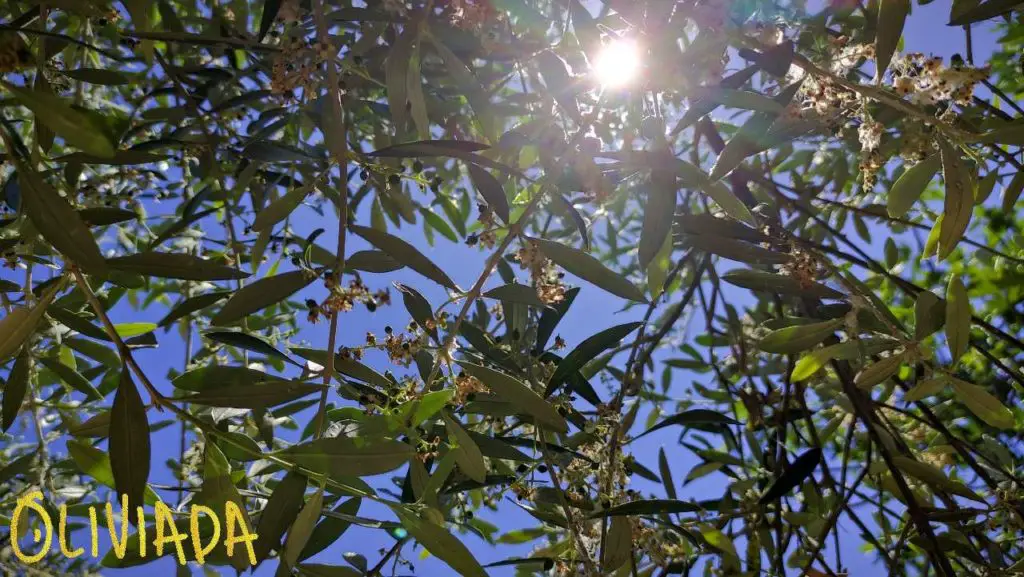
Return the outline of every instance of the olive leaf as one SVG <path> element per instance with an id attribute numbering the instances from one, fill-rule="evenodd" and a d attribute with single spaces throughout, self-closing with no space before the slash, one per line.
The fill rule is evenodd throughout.
<path id="1" fill-rule="evenodd" d="M 9 311 L 0 321 L 0 362 L 4 362 L 18 354 L 22 346 L 35 331 L 47 308 L 54 299 L 57 292 L 62 288 L 60 282 L 48 289 L 31 307 L 21 306 Z"/>
<path id="2" fill-rule="evenodd" d="M 303 505 L 289 531 L 281 555 L 281 563 L 278 569 L 277 575 L 290 575 L 291 571 L 315 529 L 316 524 L 322 513 L 324 496 L 324 491 L 321 487 Z"/>
<path id="3" fill-rule="evenodd" d="M 1013 413 L 996 398 L 983 388 L 959 379 L 951 379 L 957 399 L 964 404 L 972 413 L 990 426 L 1000 429 L 1013 429 L 1015 425 L 1015 419 Z"/>
<path id="4" fill-rule="evenodd" d="M 568 428 L 564 418 L 555 410 L 553 406 L 531 389 L 513 377 L 486 367 L 468 362 L 460 361 L 459 365 L 464 368 L 466 372 L 480 380 L 498 397 L 537 419 L 539 425 L 549 428 L 557 432 L 566 432 Z"/>
<path id="5" fill-rule="evenodd" d="M 480 483 L 486 482 L 487 468 L 481 451 L 472 438 L 456 420 L 444 413 L 444 422 L 450 436 L 454 438 L 456 445 L 454 449 L 455 457 L 461 471 L 471 479 Z"/>
<path id="6" fill-rule="evenodd" d="M 945 333 L 950 352 L 952 363 L 956 364 L 969 348 L 971 320 L 971 307 L 966 289 L 958 275 L 952 275 L 947 286 L 945 313 Z"/>
<path id="7" fill-rule="evenodd" d="M 758 349 L 766 352 L 780 354 L 791 354 L 801 352 L 811 348 L 830 336 L 845 323 L 845 319 L 840 318 L 831 321 L 793 326 L 772 331 L 764 336 L 757 344 Z"/>
<path id="8" fill-rule="evenodd" d="M 313 282 L 315 276 L 304 270 L 296 270 L 270 277 L 265 277 L 245 286 L 234 293 L 218 312 L 211 319 L 212 325 L 226 325 L 242 319 L 246 316 L 278 303 L 286 299 Z"/>
<path id="9" fill-rule="evenodd" d="M 746 269 L 736 269 L 721 275 L 722 280 L 734 285 L 756 291 L 771 292 L 782 294 L 799 296 L 803 295 L 829 299 L 840 299 L 845 298 L 843 294 L 831 288 L 816 282 L 802 282 L 795 278 L 758 270 Z"/>
<path id="10" fill-rule="evenodd" d="M 647 301 L 642 292 L 628 280 L 604 266 L 600 261 L 588 254 L 556 242 L 543 239 L 532 238 L 528 241 L 535 243 L 548 258 L 572 274 L 595 285 L 614 295 L 636 302 L 646 303 Z"/>
<path id="11" fill-rule="evenodd" d="M 209 260 L 186 254 L 170 253 L 151 251 L 107 259 L 107 266 L 113 270 L 160 278 L 201 281 L 235 280 L 248 278 L 249 274 L 234 268 L 218 264 Z"/>
<path id="12" fill-rule="evenodd" d="M 580 370 L 586 364 L 608 349 L 619 344 L 623 339 L 642 325 L 639 321 L 620 325 L 605 329 L 587 338 L 574 348 L 558 365 L 548 382 L 545 390 L 544 397 L 549 397 L 564 384 L 570 375 Z"/>
<path id="13" fill-rule="evenodd" d="M 350 230 L 360 236 L 391 257 L 409 268 L 447 288 L 457 290 L 457 287 L 447 274 L 412 245 L 401 239 L 385 232 L 379 231 L 373 228 L 351 225 Z"/>
<path id="14" fill-rule="evenodd" d="M 110 463 L 116 490 L 119 495 L 127 495 L 130 510 L 143 504 L 151 464 L 150 429 L 145 406 L 134 382 L 128 367 L 124 366 L 121 370 L 120 382 L 111 408 L 109 441 L 110 449 Z"/>
<path id="15" fill-rule="evenodd" d="M 2 429 L 5 433 L 13 424 L 21 407 L 28 389 L 31 375 L 32 362 L 28 350 L 23 348 L 16 358 L 3 389 L 2 410 Z"/>
<path id="16" fill-rule="evenodd" d="M 875 51 L 876 67 L 875 80 L 876 84 L 880 83 L 896 49 L 903 31 L 905 21 L 910 10 L 910 0 L 880 0 L 878 11 L 877 27 L 875 35 Z"/>
<path id="17" fill-rule="evenodd" d="M 405 443 L 386 439 L 354 439 L 337 437 L 320 439 L 292 446 L 277 452 L 278 455 L 314 472 L 339 477 L 376 475 L 394 470 L 406 463 L 415 453 L 412 447 Z"/>
<path id="18" fill-rule="evenodd" d="M 818 448 L 813 448 L 798 456 L 790 465 L 768 488 L 759 500 L 762 505 L 773 502 L 788 494 L 793 489 L 801 485 L 807 478 L 811 476 L 821 461 L 822 451 Z"/>
<path id="19" fill-rule="evenodd" d="M 63 99 L 50 92 L 22 88 L 4 81 L 2 83 L 5 89 L 11 92 L 23 105 L 34 113 L 36 121 L 42 123 L 70 144 L 90 154 L 100 157 L 111 157 L 115 154 L 116 143 L 112 142 L 102 124 L 98 122 L 95 116 L 76 109 Z"/>
<path id="20" fill-rule="evenodd" d="M 931 155 L 903 172 L 888 193 L 887 210 L 889 216 L 896 218 L 902 218 L 920 197 L 936 174 L 941 166 L 939 155 Z M 891 0 L 897 4 L 903 0 Z"/>

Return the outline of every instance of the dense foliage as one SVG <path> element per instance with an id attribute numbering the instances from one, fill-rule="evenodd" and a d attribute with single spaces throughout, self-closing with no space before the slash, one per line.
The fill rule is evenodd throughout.
<path id="1" fill-rule="evenodd" d="M 170 503 L 186 533 L 188 506 L 238 503 L 257 534 L 256 557 L 286 576 L 415 574 L 423 550 L 462 575 L 843 575 L 842 541 L 855 540 L 889 575 L 1007 575 L 1024 571 L 1024 410 L 1024 239 L 1021 235 L 1024 15 L 1013 0 L 956 0 L 941 34 L 967 48 L 949 60 L 918 53 L 900 39 L 919 7 L 906 0 L 838 1 L 812 12 L 800 1 L 724 0 L 230 0 L 10 0 L 0 5 L 0 109 L 3 273 L 0 345 L 3 381 L 0 486 L 7 525 L 18 497 L 39 488 L 53 510 L 66 504 L 73 529 L 88 523 L 87 506 L 126 495 L 132 504 Z M 4 573 L 78 573 L 143 563 L 135 537 L 124 556 L 66 558 L 57 548 L 33 567 L 19 566 L 8 534 L 0 560 Z M 589 313 L 595 334 L 564 340 L 559 322 L 580 294 L 593 292 L 609 306 Z M 630 48 L 641 53 L 638 77 L 617 87 L 589 71 L 604 56 L 626 77 Z M 434 256 L 459 244 L 480 252 L 472 273 L 444 269 Z M 669 433 L 679 437 L 650 463 L 633 455 L 638 444 Z M 505 531 L 477 514 L 530 514 L 534 528 Z M 350 319 L 383 307 L 407 311 L 405 326 Z M 248 568 L 244 553 L 216 548 L 205 567 Z M 180 350 L 181 362 L 171 374 L 154 374 L 146 359 Z M 975 60 L 972 35 L 999 38 L 991 63 Z M 389 534 L 393 547 L 360 547 L 350 529 Z M 181 445 L 166 464 L 153 459 L 155 443 Z M 160 323 L 138 322 L 131 314 L 156 310 Z M 696 501 L 688 484 L 712 476 Z M 32 547 L 31 518 L 24 518 L 23 547 Z"/>

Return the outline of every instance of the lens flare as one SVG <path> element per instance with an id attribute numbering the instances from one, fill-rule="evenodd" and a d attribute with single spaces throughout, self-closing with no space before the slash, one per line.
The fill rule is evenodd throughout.
<path id="1" fill-rule="evenodd" d="M 639 47 L 634 40 L 620 39 L 612 42 L 602 48 L 594 60 L 592 69 L 597 81 L 605 88 L 618 88 L 627 85 L 637 77 L 641 66 L 641 53 Z"/>

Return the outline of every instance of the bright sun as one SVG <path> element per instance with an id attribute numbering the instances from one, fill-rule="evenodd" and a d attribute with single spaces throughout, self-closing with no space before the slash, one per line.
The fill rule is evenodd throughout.
<path id="1" fill-rule="evenodd" d="M 641 61 L 641 54 L 638 46 L 634 40 L 618 39 L 603 47 L 595 58 L 593 65 L 593 73 L 600 84 L 607 88 L 615 88 L 624 86 L 635 79 L 640 69 Z"/>

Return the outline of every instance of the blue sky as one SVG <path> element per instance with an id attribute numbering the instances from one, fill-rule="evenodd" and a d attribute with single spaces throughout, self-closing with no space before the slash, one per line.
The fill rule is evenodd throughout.
<path id="1" fill-rule="evenodd" d="M 622 301 L 586 284 L 558 331 L 571 346 L 601 329 L 641 318 L 642 309 L 620 312 Z M 916 6 L 905 30 L 905 49 L 947 57 L 965 49 L 963 30 L 946 26 L 948 2 L 934 2 L 926 6 Z M 486 253 L 438 238 L 433 248 L 426 248 L 420 229 L 408 225 L 396 233 L 420 247 L 462 287 L 470 287 L 482 269 Z M 341 317 L 339 345 L 361 345 L 367 330 L 381 335 L 385 325 L 404 326 L 410 319 L 393 289 L 394 304 L 371 313 L 361 307 Z M 172 370 L 180 371 L 186 351 L 175 329 L 166 334 L 158 334 L 160 348 L 139 351 L 136 356 L 150 377 L 165 393 L 173 390 L 165 377 Z M 676 443 L 677 429 L 652 434 L 630 448 L 637 460 L 656 471 L 658 447 L 665 446 L 676 485 L 698 461 Z M 383 532 L 353 528 L 336 544 L 310 561 L 343 565 L 342 552 L 353 551 L 366 555 L 371 565 L 379 558 L 376 549 L 390 546 L 394 540 Z M 178 457 L 177 424 L 158 433 L 154 436 L 151 482 L 174 485 L 178 483 L 163 466 L 165 460 Z M 416 287 L 435 305 L 447 297 L 438 286 L 407 270 L 385 275 L 363 275 L 371 290 L 382 288 L 396 280 Z M 860 541 L 855 532 L 844 526 L 842 558 L 852 575 L 876 574 L 879 570 L 860 549 Z M 470 535 L 460 536 L 484 563 L 527 554 L 531 546 L 493 548 Z M 498 515 L 484 510 L 482 518 L 498 526 L 502 532 L 535 525 L 535 521 L 506 502 Z M 336 233 L 336 223 L 304 208 L 296 232 L 304 235 L 321 226 L 327 229 L 320 242 L 331 247 Z M 725 477 L 715 473 L 680 490 L 680 498 L 712 498 L 720 495 Z M 173 559 L 165 558 L 141 567 L 123 570 L 104 570 L 104 574 L 119 575 L 172 574 Z M 432 559 L 418 561 L 418 551 L 406 546 L 404 555 L 416 563 L 416 574 L 453 575 L 448 567 Z M 167 310 L 156 306 L 138 312 L 120 308 L 115 311 L 115 321 L 159 321 Z M 309 325 L 303 321 L 300 339 L 322 349 L 327 341 L 327 324 Z M 995 46 L 995 36 L 976 27 L 974 37 L 976 61 L 982 62 Z M 702 376 L 676 370 L 670 395 L 680 399 L 692 380 L 703 382 Z M 359 516 L 392 519 L 390 511 L 365 501 Z M 661 494 L 660 486 L 636 478 L 636 490 Z M 368 363 L 379 368 L 388 365 L 383 353 L 369 352 Z M 349 236 L 349 253 L 368 247 L 360 238 Z M 749 297 L 743 291 L 727 290 L 726 296 L 738 303 Z M 255 574 L 272 575 L 277 563 L 268 563 Z M 491 569 L 490 574 L 496 577 L 512 574 L 512 569 Z M 300 427 L 313 416 L 311 410 L 298 416 Z M 310 289 L 311 298 L 322 298 L 322 289 Z M 164 499 L 173 502 L 177 496 L 172 492 L 163 492 Z M 489 286 L 502 284 L 496 274 Z M 883 237 L 872 250 L 878 254 Z M 360 214 L 360 222 L 368 222 L 368 215 Z M 607 397 L 607 391 L 595 383 L 599 391 Z M 167 417 L 151 414 L 151 421 Z M 826 547 L 825 555 L 831 558 L 833 552 Z M 659 354 L 671 356 L 671 349 Z"/>

